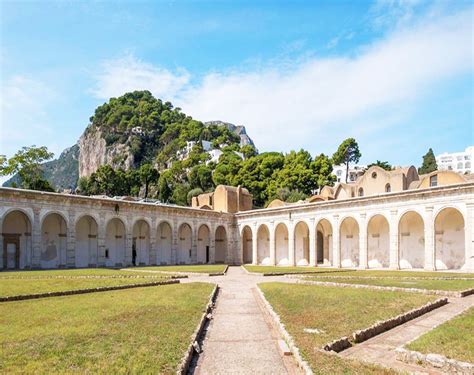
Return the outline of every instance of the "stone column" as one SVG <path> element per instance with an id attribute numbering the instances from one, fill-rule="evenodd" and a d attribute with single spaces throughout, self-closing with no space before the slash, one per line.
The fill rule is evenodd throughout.
<path id="1" fill-rule="evenodd" d="M 257 265 L 258 263 L 258 257 L 257 238 L 257 223 L 255 222 L 253 223 L 252 238 L 252 263 L 253 265 Z"/>
<path id="2" fill-rule="evenodd" d="M 191 229 L 192 234 L 191 235 L 191 262 L 192 264 L 196 264 L 197 262 L 197 241 L 198 233 L 197 224 L 194 220 L 192 223 L 193 227 Z"/>
<path id="3" fill-rule="evenodd" d="M 290 266 L 294 266 L 296 265 L 295 256 L 295 237 L 293 221 L 291 219 L 288 223 L 288 247 L 289 255 L 288 253 L 289 264 Z"/>
<path id="4" fill-rule="evenodd" d="M 176 219 L 174 219 L 173 222 L 172 231 L 171 252 L 171 264 L 175 264 L 176 265 L 178 261 L 177 255 L 178 247 L 178 233 L 179 229 L 178 227 L 178 223 Z"/>
<path id="5" fill-rule="evenodd" d="M 360 213 L 359 227 L 359 269 L 368 269 L 368 230 L 366 218 L 366 213 Z"/>
<path id="6" fill-rule="evenodd" d="M 474 271 L 474 203 L 468 202 L 466 208 L 467 208 L 466 212 L 465 225 L 465 268 L 470 271 Z"/>
<path id="7" fill-rule="evenodd" d="M 270 265 L 275 266 L 276 264 L 276 260 L 275 233 L 275 224 L 273 220 L 269 224 L 270 238 L 269 244 L 270 248 Z"/>
<path id="8" fill-rule="evenodd" d="M 337 215 L 333 215 L 333 242 L 332 240 L 333 247 L 332 252 L 333 250 L 333 267 L 341 268 L 341 262 L 340 257 L 341 259 L 340 248 L 340 236 L 339 219 L 339 215 L 335 214 Z"/>
<path id="9" fill-rule="evenodd" d="M 209 238 L 209 263 L 214 264 L 215 264 L 215 246 L 216 248 L 215 241 L 215 233 L 216 229 L 215 226 L 210 229 Z"/>
<path id="10" fill-rule="evenodd" d="M 389 256 L 390 262 L 389 268 L 395 270 L 400 269 L 399 264 L 399 235 L 398 214 L 398 210 L 390 210 L 389 237 Z"/>
<path id="11" fill-rule="evenodd" d="M 157 236 L 156 222 L 156 218 L 153 217 L 152 220 L 149 234 L 150 236 L 150 243 L 149 264 L 151 265 L 157 265 L 157 241 L 156 234 Z"/>
<path id="12" fill-rule="evenodd" d="M 310 218 L 309 239 L 309 258 L 310 256 L 309 262 L 310 266 L 314 266 L 313 267 L 317 266 L 316 242 L 316 233 L 315 220 L 314 218 Z"/>
<path id="13" fill-rule="evenodd" d="M 106 236 L 106 224 L 105 215 L 101 214 L 99 217 L 98 228 L 98 236 L 97 241 L 98 245 L 97 248 L 97 252 L 90 254 L 89 260 L 92 267 L 105 266 L 105 259 L 104 254 L 105 256 Z"/>
<path id="14" fill-rule="evenodd" d="M 425 247 L 425 264 L 424 269 L 432 271 L 436 269 L 435 266 L 435 234 L 433 216 L 433 206 L 426 206 L 425 209 L 424 225 Z"/>
<path id="15" fill-rule="evenodd" d="M 75 213 L 72 209 L 69 213 L 67 231 L 67 236 L 66 259 L 66 268 L 75 268 L 75 259 L 76 241 L 75 237 L 76 233 L 75 222 Z"/>
<path id="16" fill-rule="evenodd" d="M 129 266 L 133 264 L 132 261 L 133 238 L 133 218 L 132 216 L 128 216 L 125 222 L 126 222 L 126 226 L 125 231 L 126 235 L 125 248 L 124 261 L 126 266 Z M 138 255 L 137 257 L 137 264 L 138 262 Z"/>
<path id="17" fill-rule="evenodd" d="M 42 238 L 40 218 L 40 207 L 33 207 L 33 211 L 32 234 L 32 263 L 31 268 L 36 269 L 41 267 L 41 250 Z"/>

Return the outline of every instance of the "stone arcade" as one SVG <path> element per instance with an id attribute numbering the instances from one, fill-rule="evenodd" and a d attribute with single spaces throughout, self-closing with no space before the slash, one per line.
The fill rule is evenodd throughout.
<path id="1" fill-rule="evenodd" d="M 474 271 L 474 183 L 467 181 L 438 187 L 423 187 L 422 180 L 419 188 L 367 195 L 322 199 L 262 209 L 243 211 L 239 205 L 236 213 L 214 211 L 212 207 L 194 208 L 114 199 L 39 192 L 0 187 L 0 269 L 11 269 L 79 267 L 119 267 L 132 265 L 132 249 L 136 249 L 138 265 L 190 264 L 209 263 L 321 266 L 400 269 L 453 270 L 460 269 Z M 245 189 L 238 188 L 241 194 L 249 194 Z M 229 188 L 229 192 L 237 192 L 236 188 Z"/>

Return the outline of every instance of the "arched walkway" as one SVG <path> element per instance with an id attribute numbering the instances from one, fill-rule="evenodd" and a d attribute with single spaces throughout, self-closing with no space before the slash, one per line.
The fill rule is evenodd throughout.
<path id="1" fill-rule="evenodd" d="M 27 215 L 20 211 L 10 211 L 3 220 L 2 230 L 3 238 L 3 253 L 0 257 L 0 269 L 21 269 L 31 266 L 32 260 L 31 223 Z"/>
<path id="2" fill-rule="evenodd" d="M 178 240 L 177 263 L 179 264 L 190 264 L 192 257 L 192 230 L 189 224 L 184 223 L 179 227 L 178 236 Z"/>
<path id="3" fill-rule="evenodd" d="M 252 231 L 250 227 L 249 226 L 245 226 L 242 231 L 241 241 L 243 262 L 245 264 L 251 264 L 253 261 L 253 246 Z"/>
<path id="4" fill-rule="evenodd" d="M 225 263 L 226 259 L 227 249 L 227 235 L 226 230 L 223 226 L 219 226 L 216 230 L 215 237 L 215 263 Z"/>
<path id="5" fill-rule="evenodd" d="M 157 233 L 157 264 L 168 265 L 172 263 L 171 255 L 172 241 L 172 229 L 169 223 L 163 222 L 158 226 Z"/>
<path id="6" fill-rule="evenodd" d="M 197 252 L 197 263 L 202 264 L 209 263 L 210 255 L 210 231 L 207 225 L 204 224 L 199 227 L 198 233 Z"/>
<path id="7" fill-rule="evenodd" d="M 104 253 L 105 261 L 105 265 L 108 267 L 123 266 L 125 263 L 126 241 L 126 231 L 124 223 L 119 218 L 114 218 L 109 221 L 106 227 L 106 231 L 105 254 Z M 98 260 L 94 256 L 92 264 L 97 264 Z"/>
<path id="8" fill-rule="evenodd" d="M 144 220 L 138 220 L 133 226 L 132 249 L 132 253 L 135 247 L 136 253 L 136 265 L 148 265 L 150 262 L 150 227 L 148 223 Z"/>
<path id="9" fill-rule="evenodd" d="M 399 222 L 399 265 L 401 269 L 424 268 L 424 248 L 425 244 L 424 233 L 424 223 L 421 215 L 413 211 L 407 211 L 401 218 Z"/>
<path id="10" fill-rule="evenodd" d="M 445 208 L 436 216 L 435 223 L 435 261 L 436 269 L 442 270 L 451 269 L 461 269 L 465 264 L 465 240 L 464 219 L 462 214 L 457 209 L 451 208 Z"/>
<path id="11" fill-rule="evenodd" d="M 264 223 L 258 228 L 257 235 L 257 259 L 259 264 L 263 264 L 268 265 L 270 264 L 270 243 L 269 245 L 270 237 L 270 233 L 268 228 Z"/>
<path id="12" fill-rule="evenodd" d="M 321 219 L 318 223 L 316 227 L 317 236 L 316 251 L 317 263 L 332 264 L 333 260 L 333 251 L 332 253 L 333 245 L 332 241 L 333 235 L 333 231 L 331 223 L 326 219 Z"/>
<path id="13" fill-rule="evenodd" d="M 341 260 L 341 267 L 359 267 L 359 226 L 356 220 L 351 217 L 347 217 L 342 221 L 340 228 L 340 238 Z"/>
<path id="14" fill-rule="evenodd" d="M 295 233 L 294 235 L 295 247 L 295 261 L 297 266 L 305 266 L 309 265 L 309 230 L 308 225 L 304 222 L 298 222 L 294 229 Z"/>
<path id="15" fill-rule="evenodd" d="M 289 265 L 289 256 L 288 235 L 288 231 L 287 226 L 283 223 L 279 223 L 276 227 L 275 231 L 276 263 L 278 265 Z"/>
<path id="16" fill-rule="evenodd" d="M 51 268 L 66 267 L 67 228 L 66 220 L 60 215 L 56 213 L 50 213 L 43 219 L 41 231 L 42 235 L 42 242 L 40 260 L 40 268 Z"/>
<path id="17" fill-rule="evenodd" d="M 382 215 L 375 215 L 369 220 L 367 228 L 367 245 L 368 267 L 371 268 L 388 268 L 390 263 L 389 238 L 389 224 L 386 218 Z"/>
<path id="18" fill-rule="evenodd" d="M 76 224 L 75 243 L 75 267 L 88 267 L 89 265 L 94 263 L 93 260 L 98 258 L 98 226 L 94 218 L 88 215 L 80 218 Z"/>

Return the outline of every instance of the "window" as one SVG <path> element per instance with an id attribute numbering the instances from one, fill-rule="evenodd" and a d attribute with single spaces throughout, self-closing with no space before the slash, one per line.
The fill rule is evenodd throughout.
<path id="1" fill-rule="evenodd" d="M 430 177 L 430 187 L 434 187 L 437 186 L 437 176 L 436 174 Z"/>
<path id="2" fill-rule="evenodd" d="M 340 170 L 339 169 L 336 173 L 337 176 L 341 176 L 342 175 L 342 171 Z"/>
<path id="3" fill-rule="evenodd" d="M 359 188 L 358 193 L 358 194 L 360 197 L 364 196 L 364 193 L 363 188 Z"/>
<path id="4" fill-rule="evenodd" d="M 457 165 L 457 169 L 463 169 L 463 163 L 458 163 Z"/>
<path id="5" fill-rule="evenodd" d="M 391 192 L 391 186 L 388 182 L 385 186 L 385 192 Z"/>
<path id="6" fill-rule="evenodd" d="M 373 172 L 371 176 L 372 176 L 373 179 L 376 179 L 377 177 L 377 173 L 375 172 Z"/>
<path id="7" fill-rule="evenodd" d="M 467 169 L 471 167 L 471 163 L 470 162 L 466 162 L 465 164 L 465 168 Z"/>

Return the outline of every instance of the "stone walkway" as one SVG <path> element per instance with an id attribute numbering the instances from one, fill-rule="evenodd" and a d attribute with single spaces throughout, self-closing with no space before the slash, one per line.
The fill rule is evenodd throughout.
<path id="1" fill-rule="evenodd" d="M 419 366 L 407 364 L 396 359 L 395 349 L 413 340 L 437 326 L 449 320 L 470 307 L 474 305 L 474 295 L 463 298 L 449 298 L 449 303 L 442 307 L 432 311 L 404 324 L 346 350 L 340 353 L 341 357 L 358 359 L 388 367 L 394 368 L 410 372 L 421 373 L 438 374 L 442 373 L 432 369 L 428 370 Z"/>
<path id="2" fill-rule="evenodd" d="M 202 346 L 203 351 L 200 355 L 194 370 L 194 374 L 298 374 L 303 373 L 297 367 L 292 357 L 283 357 L 278 348 L 278 342 L 280 338 L 260 304 L 257 296 L 255 287 L 257 283 L 265 281 L 273 281 L 273 278 L 251 275 L 246 274 L 240 267 L 230 267 L 226 276 L 208 277 L 192 277 L 182 282 L 194 282 L 205 281 L 218 283 L 220 287 L 218 298 L 208 330 Z"/>

